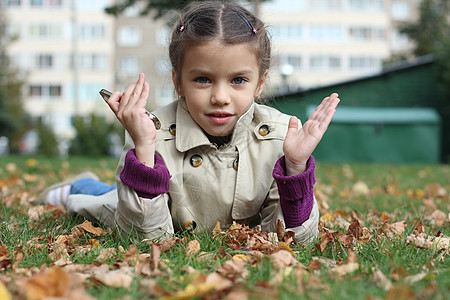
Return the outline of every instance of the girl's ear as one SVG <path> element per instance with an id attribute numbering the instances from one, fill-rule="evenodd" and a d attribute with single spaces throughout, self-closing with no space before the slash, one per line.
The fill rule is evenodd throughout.
<path id="1" fill-rule="evenodd" d="M 264 74 L 261 76 L 260 81 L 255 92 L 255 98 L 258 98 L 262 92 L 265 85 L 268 74 L 268 70 L 265 70 Z"/>
<path id="2" fill-rule="evenodd" d="M 183 97 L 182 89 L 181 87 L 181 83 L 180 85 L 177 81 L 177 74 L 175 70 L 173 68 L 172 71 L 172 80 L 176 91 L 179 96 Z"/>

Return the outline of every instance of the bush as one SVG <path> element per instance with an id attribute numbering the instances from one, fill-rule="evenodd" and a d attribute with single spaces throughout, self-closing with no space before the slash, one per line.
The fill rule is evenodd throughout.
<path id="1" fill-rule="evenodd" d="M 58 142 L 55 134 L 52 128 L 46 124 L 41 120 L 40 120 L 37 126 L 38 141 L 37 150 L 38 154 L 48 156 L 53 156 L 58 154 Z"/>
<path id="2" fill-rule="evenodd" d="M 69 154 L 76 155 L 80 155 L 101 156 L 110 154 L 111 142 L 110 135 L 118 132 L 118 126 L 113 123 L 108 123 L 104 117 L 92 114 L 87 117 L 81 117 L 79 116 L 74 118 L 74 125 L 76 132 L 75 138 L 71 141 L 71 145 L 69 149 Z"/>

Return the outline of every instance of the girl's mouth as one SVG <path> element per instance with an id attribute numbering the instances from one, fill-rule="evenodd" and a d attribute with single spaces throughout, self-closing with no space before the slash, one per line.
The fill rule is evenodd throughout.
<path id="1" fill-rule="evenodd" d="M 228 122 L 232 117 L 232 114 L 228 113 L 216 112 L 218 113 L 211 113 L 207 115 L 210 119 L 212 121 L 217 124 L 224 124 Z"/>

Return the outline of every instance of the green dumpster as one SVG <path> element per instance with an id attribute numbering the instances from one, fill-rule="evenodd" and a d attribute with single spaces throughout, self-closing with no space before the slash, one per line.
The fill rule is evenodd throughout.
<path id="1" fill-rule="evenodd" d="M 343 107 L 339 106 L 329 127 L 322 140 L 313 154 L 319 161 L 342 162 L 366 162 L 389 163 L 438 163 L 440 159 L 440 132 L 441 120 L 436 110 L 429 108 L 389 108 Z M 313 111 L 315 106 L 307 106 L 308 117 Z"/>

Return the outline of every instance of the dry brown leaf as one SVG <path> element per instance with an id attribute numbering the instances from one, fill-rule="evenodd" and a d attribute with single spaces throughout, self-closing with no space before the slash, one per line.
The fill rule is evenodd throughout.
<path id="1" fill-rule="evenodd" d="M 387 300 L 415 300 L 416 296 L 410 286 L 402 285 L 396 285 L 388 292 L 385 298 Z"/>
<path id="2" fill-rule="evenodd" d="M 86 220 L 81 224 L 76 226 L 76 227 L 85 231 L 93 234 L 97 236 L 99 236 L 103 235 L 103 231 L 102 229 L 98 227 L 94 227 L 90 221 Z"/>
<path id="3" fill-rule="evenodd" d="M 230 288 L 233 286 L 233 282 L 230 280 L 223 277 L 217 273 L 213 272 L 215 273 L 212 273 L 208 274 L 205 280 L 205 283 L 209 284 L 210 283 L 215 284 L 215 290 L 218 291 L 222 291 Z"/>
<path id="4" fill-rule="evenodd" d="M 169 294 L 168 292 L 160 287 L 154 279 L 151 279 L 145 278 L 140 280 L 139 284 L 140 288 L 144 288 L 146 292 L 146 296 L 154 298 L 159 298 L 164 296 L 168 296 Z"/>
<path id="5" fill-rule="evenodd" d="M 283 222 L 281 220 L 277 220 L 277 227 L 276 231 L 277 235 L 279 241 L 282 241 L 284 239 L 285 233 L 285 228 Z"/>
<path id="6" fill-rule="evenodd" d="M 313 259 L 314 260 L 311 260 L 307 266 L 307 269 L 311 271 L 321 270 L 320 269 L 322 268 L 322 264 L 318 261 Z"/>
<path id="7" fill-rule="evenodd" d="M 25 282 L 25 292 L 28 299 L 32 300 L 53 297 L 63 297 L 70 298 L 70 295 L 76 292 L 77 294 L 82 295 L 88 300 L 89 296 L 85 294 L 83 286 L 80 279 L 76 275 L 66 272 L 61 268 L 57 267 L 46 269 L 32 277 L 32 278 Z"/>
<path id="8" fill-rule="evenodd" d="M 362 237 L 362 232 L 359 221 L 357 220 L 355 220 L 351 225 L 350 223 L 347 234 L 352 236 L 358 240 Z"/>
<path id="9" fill-rule="evenodd" d="M 95 260 L 95 262 L 103 263 L 117 255 L 117 249 L 115 248 L 102 248 L 100 251 L 100 253 Z"/>
<path id="10" fill-rule="evenodd" d="M 447 222 L 447 218 L 446 214 L 442 211 L 437 209 L 432 213 L 430 217 L 432 225 L 438 226 L 442 226 L 443 225 Z"/>
<path id="11" fill-rule="evenodd" d="M 353 272 L 359 269 L 359 264 L 357 263 L 349 263 L 342 265 L 332 268 L 332 271 L 336 273 L 340 276 L 344 276 L 345 275 Z"/>
<path id="12" fill-rule="evenodd" d="M 214 236 L 220 233 L 221 231 L 221 225 L 219 221 L 217 221 L 215 226 L 212 232 Z"/>
<path id="13" fill-rule="evenodd" d="M 229 260 L 224 262 L 221 266 L 217 267 L 216 271 L 224 277 L 232 280 L 240 277 L 245 279 L 248 275 L 248 271 L 246 268 L 246 263 L 242 261 L 233 260 Z"/>
<path id="14" fill-rule="evenodd" d="M 363 196 L 369 196 L 370 192 L 370 190 L 368 186 L 365 182 L 361 181 L 359 181 L 355 183 L 352 188 L 352 192 L 357 196 L 365 195 Z"/>
<path id="15" fill-rule="evenodd" d="M 200 244 L 197 240 L 193 240 L 189 242 L 186 248 L 186 255 L 192 255 L 200 251 Z"/>
<path id="16" fill-rule="evenodd" d="M 284 250 L 279 251 L 271 254 L 270 257 L 272 265 L 274 269 L 279 270 L 291 265 L 295 264 L 296 261 L 292 254 L 288 251 Z"/>
<path id="17" fill-rule="evenodd" d="M 151 249 L 151 258 L 150 262 L 151 266 L 151 270 L 155 272 L 156 270 L 157 272 L 159 264 L 161 252 L 160 247 L 155 244 L 152 244 Z"/>
<path id="18" fill-rule="evenodd" d="M 6 245 L 2 245 L 0 248 L 0 271 L 5 269 L 12 268 L 12 259 L 8 257 L 8 253 Z"/>
<path id="19" fill-rule="evenodd" d="M 387 291 L 391 289 L 393 286 L 392 282 L 377 268 L 374 269 L 373 278 L 374 280 L 377 285 L 381 288 Z"/>
<path id="20" fill-rule="evenodd" d="M 166 252 L 173 248 L 175 245 L 181 241 L 178 237 L 169 237 L 169 238 L 162 240 L 159 245 L 161 252 Z"/>
<path id="21" fill-rule="evenodd" d="M 97 274 L 93 276 L 93 280 L 94 280 L 100 283 L 109 287 L 113 287 L 118 288 L 122 287 L 127 289 L 130 288 L 133 278 L 129 272 L 125 271 L 121 269 L 102 274 Z"/>

